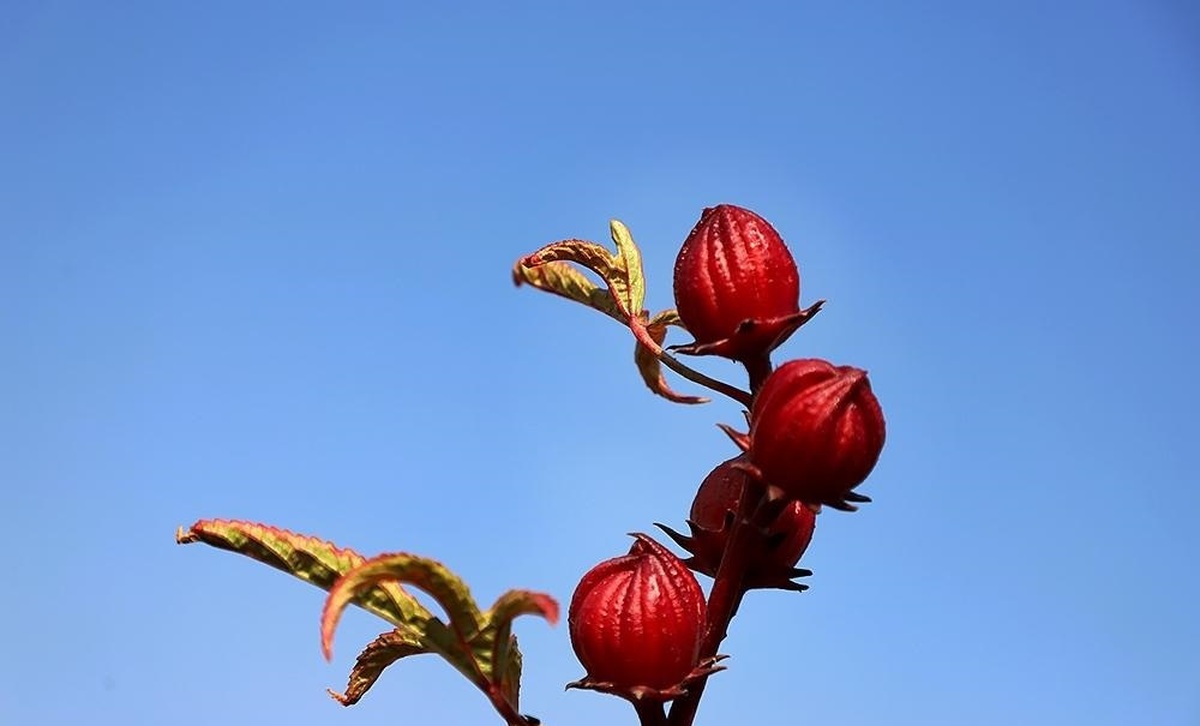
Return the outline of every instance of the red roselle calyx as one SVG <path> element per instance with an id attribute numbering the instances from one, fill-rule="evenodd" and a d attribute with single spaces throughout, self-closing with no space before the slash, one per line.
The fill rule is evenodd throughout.
<path id="1" fill-rule="evenodd" d="M 748 437 L 739 437 L 753 466 L 765 483 L 780 488 L 787 497 L 811 504 L 824 504 L 852 512 L 854 504 L 871 500 L 852 491 L 872 472 L 885 442 L 885 423 L 880 406 L 872 391 L 865 371 L 849 366 L 836 366 L 819 358 L 789 361 L 771 373 L 756 396 L 751 412 L 751 429 Z"/>
<path id="2" fill-rule="evenodd" d="M 816 511 L 808 505 L 792 499 L 780 507 L 764 508 L 747 525 L 753 534 L 747 550 L 747 568 L 744 575 L 743 589 L 772 588 L 803 591 L 807 586 L 793 582 L 793 578 L 810 575 L 810 571 L 795 567 L 812 539 L 816 520 Z M 673 539 L 693 555 L 684 562 L 699 573 L 715 577 L 749 482 L 747 474 L 741 467 L 748 463 L 745 455 L 721 463 L 703 479 L 692 504 L 689 519 L 690 537 L 662 525 L 658 525 Z M 763 512 L 770 512 L 765 522 L 761 521 Z"/>
<path id="3" fill-rule="evenodd" d="M 766 528 L 760 532 L 761 540 L 756 543 L 756 549 L 747 576 L 749 587 L 764 580 L 779 580 L 784 574 L 789 575 L 807 548 L 813 537 L 817 512 L 800 501 L 790 501 Z M 746 458 L 739 457 L 720 464 L 703 481 L 691 506 L 690 519 L 701 528 L 711 531 L 718 531 L 722 552 L 730 528 L 729 511 L 737 512 L 741 498 L 746 490 L 747 474 L 734 464 Z M 707 574 L 714 576 L 719 559 Z"/>
<path id="4" fill-rule="evenodd" d="M 635 534 L 636 541 L 627 555 L 602 562 L 584 575 L 573 596 L 569 609 L 569 634 L 575 653 L 587 672 L 586 679 L 569 685 L 614 693 L 633 700 L 642 698 L 664 700 L 680 695 L 684 686 L 693 678 L 714 671 L 696 668 L 706 615 L 704 596 L 692 572 L 674 554 L 645 534 Z"/>
<path id="5" fill-rule="evenodd" d="M 740 361 L 761 360 L 820 309 L 821 301 L 804 311 L 799 308 L 800 282 L 796 263 L 781 237 L 767 221 L 750 210 L 732 205 L 719 205 L 705 210 L 681 248 L 674 267 L 674 289 L 677 312 L 696 342 L 677 348 L 680 352 L 699 355 L 714 354 Z"/>

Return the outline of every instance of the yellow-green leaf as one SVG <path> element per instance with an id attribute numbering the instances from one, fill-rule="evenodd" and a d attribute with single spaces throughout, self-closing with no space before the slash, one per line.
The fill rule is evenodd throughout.
<path id="1" fill-rule="evenodd" d="M 331 653 L 332 637 L 341 614 L 347 604 L 354 601 L 360 591 L 369 591 L 383 583 L 402 583 L 414 586 L 430 594 L 446 612 L 449 626 L 461 640 L 468 641 L 481 629 L 481 614 L 466 585 L 460 578 L 439 562 L 407 553 L 390 553 L 371 558 L 343 575 L 330 590 L 322 617 L 322 647 L 328 659 Z"/>
<path id="2" fill-rule="evenodd" d="M 633 316 L 639 315 L 643 310 L 645 295 L 645 283 L 640 251 L 627 227 L 620 220 L 612 219 L 610 223 L 610 233 L 617 249 L 616 261 L 618 268 L 624 272 L 623 278 L 624 286 L 620 291 L 614 290 L 626 310 Z"/>
<path id="3" fill-rule="evenodd" d="M 180 528 L 175 535 L 178 544 L 200 542 L 250 557 L 328 591 L 340 577 L 365 562 L 366 558 L 351 549 L 341 548 L 324 540 L 253 522 L 215 519 L 198 521 L 187 530 Z M 386 582 L 357 590 L 349 601 L 397 626 L 406 626 L 432 616 L 414 597 L 394 582 Z"/>
<path id="4" fill-rule="evenodd" d="M 578 239 L 561 240 L 544 247 L 518 261 L 517 267 L 535 268 L 553 262 L 567 262 L 577 264 L 594 272 L 603 280 L 619 313 L 617 318 L 626 324 L 641 315 L 645 292 L 645 286 L 640 253 L 627 228 L 617 220 L 612 220 L 610 224 L 611 234 L 617 246 L 616 255 L 596 243 Z"/>
<path id="5" fill-rule="evenodd" d="M 537 288 L 581 303 L 612 317 L 622 323 L 626 321 L 608 289 L 596 285 L 580 271 L 564 261 L 554 261 L 536 266 L 529 266 L 520 261 L 513 267 L 513 280 L 516 285 L 527 284 Z"/>
<path id="6" fill-rule="evenodd" d="M 540 615 L 552 625 L 557 623 L 559 616 L 559 606 L 556 600 L 547 594 L 524 590 L 510 590 L 501 595 L 484 615 L 487 625 L 488 637 L 493 643 L 493 653 L 491 659 L 491 677 L 503 686 L 506 678 L 511 672 L 511 661 L 514 656 L 519 658 L 519 652 L 515 651 L 516 641 L 511 635 L 511 627 L 514 619 L 522 615 Z M 519 662 L 517 673 L 519 677 Z"/>
<path id="7" fill-rule="evenodd" d="M 374 684 L 386 668 L 401 658 L 431 652 L 424 640 L 410 632 L 398 629 L 381 634 L 360 653 L 348 679 L 346 690 L 342 694 L 329 689 L 329 694 L 345 707 L 357 703 Z"/>

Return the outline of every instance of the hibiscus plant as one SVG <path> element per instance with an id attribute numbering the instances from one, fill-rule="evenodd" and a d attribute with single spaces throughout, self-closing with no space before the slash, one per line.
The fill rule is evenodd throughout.
<path id="1" fill-rule="evenodd" d="M 627 327 L 634 337 L 636 366 L 650 391 L 677 404 L 698 404 L 708 399 L 675 391 L 667 384 L 662 367 L 744 406 L 748 431 L 721 424 L 733 444 L 731 454 L 702 481 L 691 504 L 686 534 L 659 524 L 666 537 L 686 553 L 684 559 L 647 534 L 637 533 L 629 553 L 598 564 L 581 577 L 568 607 L 568 636 L 586 675 L 568 685 L 628 699 L 641 726 L 690 726 L 709 678 L 724 668 L 719 648 L 745 594 L 756 589 L 806 590 L 797 580 L 812 573 L 798 567 L 823 507 L 850 512 L 869 499 L 855 490 L 872 471 L 884 445 L 886 424 L 864 370 L 813 358 L 772 364 L 772 351 L 821 310 L 824 300 L 801 309 L 799 269 L 780 235 L 766 220 L 744 207 L 721 205 L 706 209 L 680 249 L 674 269 L 675 308 L 652 314 L 644 308 L 645 286 L 640 253 L 627 228 L 616 219 L 610 223 L 615 250 L 577 238 L 556 242 L 520 259 L 513 269 L 513 280 L 597 309 Z M 328 591 L 321 619 L 321 643 L 328 658 L 339 619 L 346 607 L 355 604 L 392 625 L 359 654 L 344 692 L 330 694 L 344 705 L 356 704 L 390 664 L 409 655 L 434 652 L 476 685 L 508 726 L 535 726 L 539 720 L 522 712 L 519 701 L 521 656 L 511 625 L 519 615 L 537 615 L 555 624 L 560 606 L 549 594 L 520 590 L 505 591 L 487 610 L 477 605 L 464 581 L 438 561 L 406 552 L 368 556 L 279 528 L 237 520 L 201 520 L 176 534 L 179 543 L 200 542 L 247 555 Z M 683 364 L 675 355 L 717 355 L 740 363 L 748 373 L 746 389 L 711 378 Z M 663 348 L 669 327 L 679 327 L 694 339 L 685 345 Z M 436 615 L 413 597 L 410 587 L 426 593 L 444 612 Z M 706 596 L 696 574 L 713 579 Z"/>

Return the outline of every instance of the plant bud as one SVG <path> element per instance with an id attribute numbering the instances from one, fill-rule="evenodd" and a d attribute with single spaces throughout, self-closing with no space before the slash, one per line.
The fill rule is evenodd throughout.
<path id="1" fill-rule="evenodd" d="M 741 456 L 722 463 L 707 475 L 700 487 L 691 506 L 690 519 L 706 536 L 693 537 L 701 546 L 701 551 L 692 553 L 700 571 L 714 577 L 730 531 L 731 513 L 736 516 L 747 485 L 747 474 L 735 465 L 748 457 Z M 793 569 L 811 542 L 816 522 L 816 512 L 803 502 L 794 500 L 788 502 L 766 530 L 758 533 L 746 579 L 747 587 L 776 586 L 791 579 Z"/>
<path id="2" fill-rule="evenodd" d="M 800 282 L 796 263 L 776 230 L 764 219 L 750 210 L 732 205 L 720 205 L 705 210 L 681 248 L 674 267 L 674 290 L 677 312 L 696 342 L 677 348 L 682 352 L 692 354 L 714 354 L 741 361 L 753 360 L 767 355 L 819 309 L 820 303 L 805 311 L 799 309 Z"/>
<path id="3" fill-rule="evenodd" d="M 636 540 L 628 555 L 602 562 L 584 575 L 573 596 L 569 609 L 569 632 L 574 651 L 588 673 L 586 679 L 577 685 L 644 697 L 648 694 L 676 689 L 696 669 L 706 614 L 704 595 L 692 572 L 670 551 L 644 534 L 635 534 Z"/>
<path id="4" fill-rule="evenodd" d="M 847 366 L 835 366 L 819 358 L 789 361 L 771 373 L 758 393 L 752 407 L 748 455 L 766 483 L 778 487 L 789 497 L 811 504 L 825 504 L 843 510 L 856 509 L 850 503 L 870 500 L 851 491 L 866 478 L 876 464 L 885 441 L 885 424 L 880 406 L 872 391 L 865 371 Z"/>

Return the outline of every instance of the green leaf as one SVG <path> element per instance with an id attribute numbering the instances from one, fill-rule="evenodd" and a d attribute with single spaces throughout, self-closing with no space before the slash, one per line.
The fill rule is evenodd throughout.
<path id="1" fill-rule="evenodd" d="M 681 394 L 673 390 L 668 384 L 662 370 L 662 365 L 656 352 L 639 341 L 635 346 L 635 362 L 644 382 L 652 392 L 673 402 L 684 404 L 705 404 L 709 399 L 699 396 Z M 645 329 L 647 334 L 658 347 L 660 353 L 667 334 L 668 325 L 672 324 L 683 327 L 675 310 L 667 310 L 657 315 L 647 323 Z"/>
<path id="2" fill-rule="evenodd" d="M 602 246 L 592 242 L 576 239 L 569 239 L 550 244 L 523 258 L 518 262 L 518 266 L 536 267 L 553 262 L 571 262 L 582 266 L 596 273 L 605 283 L 620 314 L 619 320 L 626 323 L 630 316 L 635 313 L 629 305 L 631 298 L 628 291 L 628 276 L 620 260 Z"/>
<path id="3" fill-rule="evenodd" d="M 491 661 L 491 677 L 503 687 L 506 677 L 510 675 L 513 657 L 520 659 L 519 651 L 515 651 L 516 641 L 511 635 L 512 620 L 522 615 L 539 615 L 553 625 L 557 623 L 559 616 L 558 602 L 547 594 L 523 590 L 510 590 L 501 595 L 484 616 L 487 623 L 486 629 L 493 646 Z M 516 673 L 519 679 L 519 659 Z"/>
<path id="4" fill-rule="evenodd" d="M 515 589 L 502 595 L 486 613 L 480 611 L 464 581 L 438 561 L 403 553 L 384 554 L 370 559 L 322 540 L 255 523 L 225 520 L 200 520 L 187 530 L 180 528 L 175 535 L 178 543 L 202 542 L 246 555 L 296 576 L 329 591 L 321 619 L 321 642 L 326 658 L 331 657 L 332 638 L 343 611 L 354 603 L 394 623 L 397 629 L 380 635 L 359 654 L 344 693 L 329 693 L 346 706 L 357 702 L 373 685 L 388 666 L 401 658 L 424 653 L 437 653 L 485 693 L 502 717 L 516 719 L 522 658 L 511 631 L 512 620 L 521 615 L 537 614 L 554 624 L 558 617 L 558 603 L 548 595 Z M 445 611 L 448 623 L 433 615 L 402 587 L 402 583 L 415 586 L 431 596 Z"/>
<path id="5" fill-rule="evenodd" d="M 510 636 L 507 648 L 508 658 L 499 672 L 500 680 L 499 686 L 504 696 L 513 706 L 514 710 L 519 709 L 520 697 L 520 681 L 523 663 L 521 653 L 517 646 L 517 640 L 515 636 Z"/>
<path id="6" fill-rule="evenodd" d="M 559 606 L 556 600 L 547 594 L 525 590 L 509 590 L 500 596 L 484 616 L 490 625 L 510 625 L 515 618 L 524 615 L 537 615 L 543 617 L 552 625 L 556 624 L 559 618 Z"/>
<path id="7" fill-rule="evenodd" d="M 686 332 L 686 328 L 683 323 L 677 311 L 673 308 L 664 310 L 655 315 L 649 322 L 652 325 L 677 327 Z"/>
<path id="8" fill-rule="evenodd" d="M 328 659 L 331 654 L 333 634 L 344 608 L 357 597 L 359 592 L 369 591 L 382 583 L 397 582 L 413 585 L 431 595 L 446 612 L 450 627 L 457 639 L 465 643 L 477 634 L 481 627 L 481 614 L 464 582 L 446 567 L 437 561 L 405 553 L 390 553 L 371 558 L 348 572 L 330 589 L 322 617 L 321 631 L 322 647 Z M 429 637 L 431 623 L 442 623 L 435 617 L 422 624 L 427 630 L 421 634 Z"/>
<path id="9" fill-rule="evenodd" d="M 640 251 L 627 227 L 620 220 L 612 219 L 610 223 L 610 233 L 617 249 L 616 261 L 618 267 L 623 273 L 624 288 L 620 293 L 614 292 L 624 304 L 625 309 L 633 316 L 639 315 L 643 310 L 645 295 L 645 283 Z"/>
<path id="10" fill-rule="evenodd" d="M 345 692 L 340 694 L 330 689 L 329 694 L 345 707 L 357 703 L 374 684 L 388 666 L 402 658 L 431 652 L 424 640 L 413 633 L 398 629 L 381 634 L 360 653 L 350 674 Z"/>
<path id="11" fill-rule="evenodd" d="M 644 275 L 640 252 L 628 229 L 619 220 L 610 220 L 610 232 L 616 247 L 616 255 L 596 243 L 577 239 L 564 240 L 550 244 L 519 260 L 514 269 L 514 279 L 517 283 L 528 282 L 538 287 L 587 304 L 611 315 L 625 324 L 629 324 L 643 313 L 645 293 Z M 565 262 L 577 264 L 592 271 L 600 277 L 608 288 L 608 301 L 598 303 L 589 287 L 591 283 L 581 276 L 568 280 L 547 280 L 545 285 L 530 280 L 526 271 L 556 262 Z M 605 308 L 610 301 L 615 307 L 617 315 Z M 561 274 L 556 270 L 550 275 Z"/>
<path id="12" fill-rule="evenodd" d="M 566 262 L 560 261 L 549 262 L 534 267 L 526 266 L 522 260 L 513 267 L 513 280 L 516 285 L 528 284 L 534 287 L 581 303 L 606 314 L 624 324 L 626 322 L 610 291 L 595 284 L 580 271 Z"/>
<path id="13" fill-rule="evenodd" d="M 324 590 L 330 590 L 341 576 L 364 563 L 366 558 L 351 549 L 341 548 L 324 540 L 253 522 L 215 519 L 198 521 L 187 530 L 177 529 L 176 540 L 180 545 L 199 542 L 247 556 L 299 578 Z M 406 626 L 433 617 L 412 595 L 393 581 L 357 590 L 348 601 L 398 626 Z"/>

